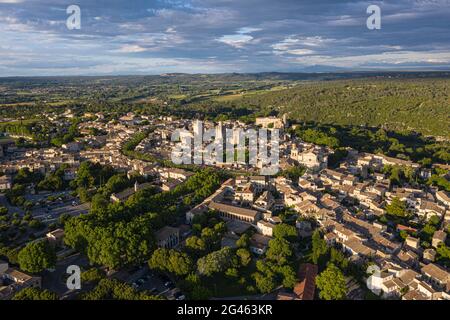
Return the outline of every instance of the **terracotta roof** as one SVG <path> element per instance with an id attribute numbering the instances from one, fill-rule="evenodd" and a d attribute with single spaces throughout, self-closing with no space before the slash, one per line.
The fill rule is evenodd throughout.
<path id="1" fill-rule="evenodd" d="M 318 273 L 318 269 L 317 265 L 307 263 L 305 264 L 301 264 L 299 270 L 298 274 L 299 282 L 295 285 L 294 290 L 295 294 L 297 294 L 298 298 L 302 300 L 313 300 L 315 291 L 315 279 Z"/>
<path id="2" fill-rule="evenodd" d="M 430 300 L 424 294 L 416 290 L 414 290 L 406 293 L 402 298 L 402 300 Z"/>
<path id="3" fill-rule="evenodd" d="M 421 272 L 437 280 L 442 283 L 446 283 L 448 282 L 450 278 L 450 274 L 445 270 L 438 266 L 434 264 L 431 263 L 427 265 L 423 267 L 422 266 Z"/>
<path id="4" fill-rule="evenodd" d="M 297 295 L 293 293 L 280 291 L 277 295 L 276 301 L 277 300 L 297 300 Z"/>

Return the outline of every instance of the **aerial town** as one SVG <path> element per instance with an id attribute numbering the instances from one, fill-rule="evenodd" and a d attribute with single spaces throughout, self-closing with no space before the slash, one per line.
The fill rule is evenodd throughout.
<path id="1" fill-rule="evenodd" d="M 446 307 L 450 291 L 450 0 L 139 0 L 131 1 L 117 0 L 0 0 L 0 319 L 17 319 L 20 312 L 33 312 L 32 316 L 90 318 L 92 306 L 103 319 L 108 311 L 121 318 L 159 317 L 180 319 L 227 318 L 287 319 L 293 317 L 321 316 L 365 317 L 372 316 L 407 319 L 418 316 L 413 306 L 428 311 Z"/>
<path id="2" fill-rule="evenodd" d="M 173 132 L 180 129 L 194 131 L 198 121 L 170 116 L 147 116 L 129 112 L 115 120 L 106 120 L 103 112 L 76 114 L 69 109 L 62 114 L 47 112 L 41 115 L 56 127 L 67 127 L 75 123 L 77 135 L 73 141 L 56 146 L 38 148 L 17 142 L 21 133 L 5 133 L 1 140 L 0 185 L 1 193 L 0 299 L 24 299 L 33 295 L 43 299 L 113 299 L 125 294 L 124 299 L 201 299 L 220 298 L 282 300 L 347 299 L 448 300 L 450 296 L 449 252 L 450 196 L 448 192 L 425 182 L 435 174 L 449 180 L 450 165 L 441 164 L 425 165 L 379 153 L 362 152 L 350 147 L 331 166 L 330 159 L 337 154 L 333 147 L 303 141 L 293 133 L 299 124 L 291 124 L 288 115 L 257 117 L 254 123 L 245 123 L 238 120 L 205 121 L 204 128 L 257 129 L 278 130 L 280 134 L 279 149 L 279 173 L 261 176 L 259 164 L 217 162 L 206 165 L 174 165 L 169 157 L 177 142 L 171 139 Z M 68 266 L 77 266 L 81 272 L 80 286 L 70 286 Z"/>

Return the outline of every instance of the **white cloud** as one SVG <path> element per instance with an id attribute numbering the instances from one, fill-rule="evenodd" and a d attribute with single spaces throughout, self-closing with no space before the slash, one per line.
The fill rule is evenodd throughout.
<path id="1" fill-rule="evenodd" d="M 293 50 L 294 47 L 306 46 L 309 47 L 319 47 L 324 46 L 328 43 L 335 41 L 335 39 L 328 38 L 324 38 L 320 36 L 303 37 L 289 36 L 283 40 L 271 46 L 274 50 L 283 51 Z"/>
<path id="2" fill-rule="evenodd" d="M 280 51 L 284 51 L 289 50 L 289 48 L 293 45 L 297 44 L 299 41 L 300 40 L 291 37 L 287 37 L 289 38 L 286 38 L 282 41 L 272 45 L 271 47 L 275 50 Z"/>
<path id="3" fill-rule="evenodd" d="M 242 28 L 241 28 L 236 32 L 239 34 L 247 34 L 263 30 L 260 28 L 244 27 Z"/>
<path id="4" fill-rule="evenodd" d="M 382 47 L 387 49 L 396 50 L 402 50 L 403 48 L 402 46 L 396 45 L 383 45 Z"/>
<path id="5" fill-rule="evenodd" d="M 325 23 L 330 26 L 352 26 L 365 25 L 365 21 L 366 17 L 365 16 L 359 17 L 353 17 L 346 15 L 342 16 L 336 17 L 335 18 L 327 21 Z"/>
<path id="6" fill-rule="evenodd" d="M 230 35 L 225 35 L 215 40 L 224 43 L 235 48 L 242 48 L 247 44 L 251 42 L 255 43 L 259 42 L 252 36 L 248 34 L 255 32 L 263 30 L 259 28 L 247 27 L 242 27 L 236 31 L 236 34 Z"/>
<path id="7" fill-rule="evenodd" d="M 286 52 L 293 55 L 309 55 L 314 53 L 315 51 L 308 49 L 296 49 L 292 50 L 287 50 Z"/>
<path id="8" fill-rule="evenodd" d="M 252 36 L 248 35 L 238 34 L 234 34 L 236 35 L 225 35 L 218 39 L 216 40 L 218 41 L 226 44 L 235 48 L 240 48 L 244 47 L 247 43 L 251 42 L 254 38 Z"/>
<path id="9" fill-rule="evenodd" d="M 310 55 L 315 53 L 315 50 L 309 48 L 313 48 L 324 47 L 328 43 L 335 41 L 335 39 L 325 38 L 320 36 L 298 37 L 294 36 L 290 36 L 279 42 L 271 46 L 273 50 L 274 54 L 279 55 L 287 54 L 296 55 Z"/>
<path id="10" fill-rule="evenodd" d="M 118 52 L 127 53 L 135 53 L 142 52 L 146 51 L 146 49 L 138 45 L 124 45 L 118 50 L 117 50 Z"/>
<path id="11" fill-rule="evenodd" d="M 300 43 L 303 45 L 308 46 L 312 46 L 316 47 L 317 46 L 323 46 L 328 43 L 335 41 L 335 39 L 328 38 L 324 38 L 320 36 L 315 36 L 311 37 L 304 37 L 299 39 Z"/>
<path id="12" fill-rule="evenodd" d="M 311 55 L 295 59 L 294 61 L 303 65 L 324 65 L 347 68 L 356 68 L 376 66 L 381 64 L 388 65 L 392 65 L 433 63 L 450 64 L 450 52 L 429 52 L 407 51 L 394 51 L 392 52 L 386 52 L 378 54 L 359 55 L 335 57 L 323 55 Z"/>

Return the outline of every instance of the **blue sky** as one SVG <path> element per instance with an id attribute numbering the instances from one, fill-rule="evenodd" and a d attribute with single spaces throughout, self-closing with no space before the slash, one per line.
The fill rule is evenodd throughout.
<path id="1" fill-rule="evenodd" d="M 294 0 L 127 0 L 0 0 L 0 76 L 155 74 L 174 72 L 203 73 L 280 71 L 285 72 L 353 70 L 450 70 L 450 0 L 406 0 L 384 1 L 320 0 L 307 1 Z M 81 8 L 81 30 L 68 30 L 66 26 L 66 8 L 73 3 Z M 367 8 L 371 3 L 381 7 L 381 30 L 370 30 L 366 28 Z"/>

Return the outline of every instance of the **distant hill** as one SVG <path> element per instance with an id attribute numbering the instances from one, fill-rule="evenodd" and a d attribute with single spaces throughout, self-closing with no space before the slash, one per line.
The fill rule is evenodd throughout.
<path id="1" fill-rule="evenodd" d="M 0 78 L 0 118 L 35 117 L 44 110 L 71 108 L 93 111 L 114 111 L 127 112 L 136 108 L 155 114 L 172 113 L 185 117 L 206 116 L 213 119 L 219 116 L 234 118 L 244 117 L 250 122 L 255 115 L 274 114 L 288 112 L 293 120 L 344 125 L 364 125 L 397 130 L 413 130 L 428 135 L 450 137 L 450 71 L 412 72 L 368 72 L 294 73 L 272 72 L 248 74 L 235 73 L 219 74 L 190 74 L 174 73 L 161 75 L 133 76 L 61 77 L 18 77 Z"/>
<path id="2" fill-rule="evenodd" d="M 245 97 L 239 101 L 239 106 L 255 109 L 269 110 L 274 109 L 281 113 L 289 112 L 290 118 L 301 121 L 310 121 L 343 125 L 356 125 L 383 126 L 390 129 L 401 130 L 414 130 L 427 135 L 450 137 L 450 79 L 387 79 L 383 77 L 382 79 L 349 80 L 306 83 L 294 88 Z"/>
<path id="3" fill-rule="evenodd" d="M 70 76 L 28 77 L 0 77 L 0 84 L 9 85 L 16 84 L 20 86 L 32 85 L 35 86 L 43 86 L 51 84 L 62 85 L 66 84 L 81 85 L 104 83 L 120 84 L 125 85 L 144 83 L 181 83 L 185 84 L 189 81 L 246 81 L 269 80 L 286 80 L 290 81 L 305 80 L 327 80 L 368 78 L 403 79 L 426 78 L 450 78 L 450 71 L 384 71 L 376 72 L 368 71 L 350 72 L 346 71 L 328 72 L 320 72 L 321 66 L 315 66 L 311 72 L 272 72 L 250 73 L 237 73 L 203 74 L 171 73 L 157 75 L 98 76 Z"/>

